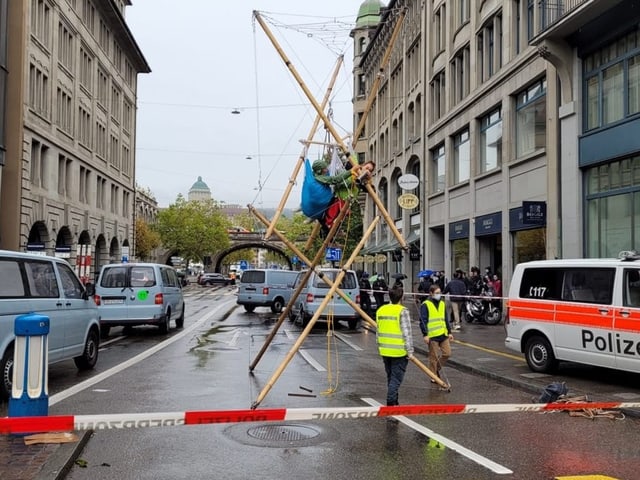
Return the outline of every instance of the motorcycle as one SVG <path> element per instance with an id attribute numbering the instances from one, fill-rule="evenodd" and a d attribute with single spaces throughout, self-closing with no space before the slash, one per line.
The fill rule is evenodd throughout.
<path id="1" fill-rule="evenodd" d="M 493 289 L 489 286 L 484 284 L 479 295 L 467 298 L 465 302 L 465 320 L 469 323 L 476 321 L 490 325 L 495 325 L 499 323 L 502 317 L 500 300 L 496 300 L 492 299 L 493 295 Z"/>

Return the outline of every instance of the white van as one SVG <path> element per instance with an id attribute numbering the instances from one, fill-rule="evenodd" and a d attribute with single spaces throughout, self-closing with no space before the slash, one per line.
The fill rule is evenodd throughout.
<path id="1" fill-rule="evenodd" d="M 170 326 L 170 321 L 175 320 L 176 328 L 182 328 L 184 324 L 185 308 L 181 282 L 174 268 L 167 265 L 152 263 L 123 263 L 102 266 L 96 287 L 95 300 L 100 312 L 100 328 L 102 337 L 108 336 L 110 328 L 114 326 L 157 325 L 162 333 L 168 333 Z"/>
<path id="2" fill-rule="evenodd" d="M 536 372 L 553 371 L 562 360 L 640 373 L 640 256 L 634 252 L 622 252 L 619 259 L 585 259 L 537 261 L 518 264 L 515 268 L 509 292 L 505 322 L 506 336 L 505 344 L 510 349 L 524 353 L 530 369 Z"/>
<path id="3" fill-rule="evenodd" d="M 297 276 L 297 271 L 274 269 L 250 269 L 243 272 L 239 281 L 237 304 L 242 305 L 247 312 L 253 312 L 256 307 L 262 306 L 269 307 L 273 313 L 280 313 L 290 300 L 292 292 L 292 287 Z"/>
<path id="4" fill-rule="evenodd" d="M 326 297 L 330 287 L 320 276 L 327 276 L 333 283 L 341 270 L 336 268 L 321 268 L 312 273 L 289 312 L 289 320 L 298 321 L 306 325 L 319 308 L 320 304 Z M 336 292 L 321 314 L 320 319 L 326 320 L 330 317 L 337 321 L 346 321 L 351 329 L 357 328 L 361 316 Z M 348 269 L 338 288 L 356 304 L 360 305 L 360 290 L 355 271 Z M 305 271 L 300 271 L 293 288 L 295 292 L 305 275 Z"/>
<path id="5" fill-rule="evenodd" d="M 97 361 L 99 345 L 99 313 L 93 298 L 93 284 L 83 285 L 66 260 L 47 256 L 0 250 L 0 398 L 5 399 L 9 397 L 11 392 L 14 351 L 14 324 L 17 316 L 34 312 L 49 317 L 48 352 L 49 363 L 73 359 L 79 370 L 93 369 Z"/>

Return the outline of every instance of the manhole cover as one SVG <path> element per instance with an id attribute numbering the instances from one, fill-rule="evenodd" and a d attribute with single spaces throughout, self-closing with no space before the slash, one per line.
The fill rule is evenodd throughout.
<path id="1" fill-rule="evenodd" d="M 255 439 L 267 441 L 279 441 L 288 442 L 305 440 L 316 437 L 319 433 L 318 431 L 310 427 L 298 425 L 264 425 L 247 430 L 248 435 Z"/>

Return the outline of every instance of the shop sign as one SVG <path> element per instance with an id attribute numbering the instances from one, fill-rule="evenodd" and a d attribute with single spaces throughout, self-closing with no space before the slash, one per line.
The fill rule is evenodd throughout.
<path id="1" fill-rule="evenodd" d="M 399 186 L 404 190 L 413 190 L 417 188 L 420 182 L 417 176 L 412 174 L 405 174 L 400 176 L 397 181 Z"/>
<path id="2" fill-rule="evenodd" d="M 409 193 L 405 193 L 398 197 L 398 203 L 401 208 L 407 210 L 415 209 L 419 204 L 419 200 L 417 196 Z"/>

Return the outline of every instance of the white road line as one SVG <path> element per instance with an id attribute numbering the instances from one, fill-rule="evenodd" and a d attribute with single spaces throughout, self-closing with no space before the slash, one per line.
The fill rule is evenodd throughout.
<path id="1" fill-rule="evenodd" d="M 97 375 L 63 391 L 49 397 L 49 407 L 64 400 L 136 364 L 188 335 L 198 328 L 216 314 L 223 308 L 228 308 L 228 302 L 224 302 L 200 318 L 193 324 L 166 340 L 128 360 Z"/>
<path id="2" fill-rule="evenodd" d="M 348 336 L 345 335 L 340 333 L 334 332 L 334 336 L 353 349 L 357 351 L 363 351 L 363 348 L 362 348 L 348 340 Z"/>
<path id="3" fill-rule="evenodd" d="M 314 359 L 312 355 L 305 350 L 303 349 L 299 349 L 298 352 L 310 365 L 318 371 L 321 372 L 325 372 L 326 370 L 327 369 Z"/>
<path id="4" fill-rule="evenodd" d="M 466 448 L 459 444 L 411 420 L 404 416 L 394 416 L 395 419 L 418 432 L 432 439 L 437 441 L 445 446 L 484 467 L 498 474 L 514 474 L 511 470 Z M 382 404 L 371 398 L 362 398 L 360 399 L 372 406 L 380 407 Z"/>

